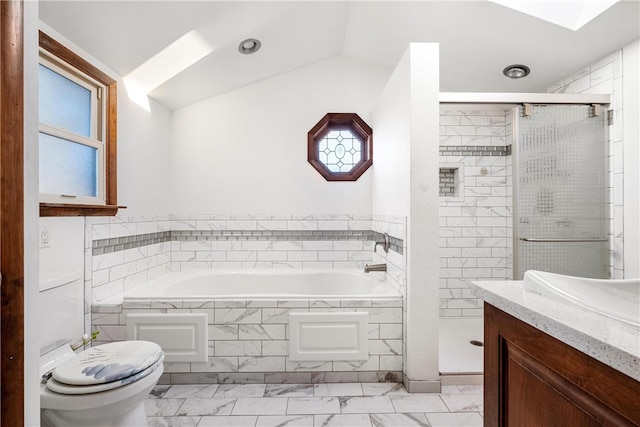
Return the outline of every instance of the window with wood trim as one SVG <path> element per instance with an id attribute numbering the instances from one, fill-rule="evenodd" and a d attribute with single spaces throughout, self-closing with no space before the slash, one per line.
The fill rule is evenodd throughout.
<path id="1" fill-rule="evenodd" d="M 327 181 L 356 181 L 372 164 L 372 153 L 373 149 L 372 130 L 356 113 L 327 113 L 308 133 L 308 161 Z"/>
<path id="2" fill-rule="evenodd" d="M 70 216 L 115 215 L 117 210 L 116 145 L 117 95 L 117 84 L 115 80 L 46 34 L 40 31 L 39 98 L 39 152 L 40 212 L 41 216 Z"/>

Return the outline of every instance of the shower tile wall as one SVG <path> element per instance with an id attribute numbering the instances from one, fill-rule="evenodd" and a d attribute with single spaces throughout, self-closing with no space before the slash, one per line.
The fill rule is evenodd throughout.
<path id="1" fill-rule="evenodd" d="M 454 197 L 440 197 L 440 315 L 444 317 L 482 316 L 482 301 L 471 294 L 467 282 L 474 280 L 507 279 L 512 278 L 512 184 L 511 179 L 512 171 L 510 149 L 512 138 L 512 114 L 510 110 L 455 107 L 451 106 L 441 106 L 440 127 L 440 164 L 448 167 L 458 167 L 461 193 Z"/>
<path id="2" fill-rule="evenodd" d="M 551 93 L 594 93 L 611 94 L 612 98 L 610 107 L 613 111 L 613 123 L 609 128 L 609 172 L 608 176 L 610 198 L 609 202 L 610 234 L 610 270 L 612 278 L 620 279 L 624 278 L 623 247 L 624 238 L 623 219 L 623 177 L 624 169 L 623 136 L 622 125 L 623 109 L 622 98 L 623 94 L 622 79 L 622 51 L 619 50 L 596 62 L 590 66 L 571 75 L 544 91 Z"/>

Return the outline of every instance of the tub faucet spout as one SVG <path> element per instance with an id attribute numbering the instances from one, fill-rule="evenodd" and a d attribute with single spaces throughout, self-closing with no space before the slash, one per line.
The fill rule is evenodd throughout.
<path id="1" fill-rule="evenodd" d="M 381 264 L 374 264 L 370 265 L 366 264 L 364 270 L 365 273 L 370 273 L 368 272 L 375 271 L 386 272 L 387 270 L 387 265 L 388 264 L 385 263 Z"/>

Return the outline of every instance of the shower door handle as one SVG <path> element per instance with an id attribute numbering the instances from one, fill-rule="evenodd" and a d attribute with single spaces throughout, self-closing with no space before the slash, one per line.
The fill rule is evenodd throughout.
<path id="1" fill-rule="evenodd" d="M 562 243 L 575 242 L 579 243 L 590 242 L 605 242 L 610 239 L 603 237 L 595 237 L 593 238 L 520 238 L 519 240 L 527 242 L 544 243 Z"/>

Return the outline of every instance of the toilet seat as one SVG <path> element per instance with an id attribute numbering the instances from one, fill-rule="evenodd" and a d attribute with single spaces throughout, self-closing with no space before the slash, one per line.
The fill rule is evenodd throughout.
<path id="1" fill-rule="evenodd" d="M 89 394 L 113 389 L 136 381 L 148 375 L 162 365 L 164 355 L 160 347 L 155 343 L 144 341 L 126 341 L 122 342 L 114 342 L 93 347 L 78 354 L 56 367 L 52 372 L 52 376 L 47 382 L 47 388 L 54 392 L 62 394 Z"/>
<path id="2" fill-rule="evenodd" d="M 54 392 L 62 394 L 71 394 L 75 395 L 96 393 L 114 389 L 131 383 L 145 377 L 156 370 L 163 363 L 164 355 L 160 355 L 162 356 L 152 365 L 134 375 L 110 382 L 91 385 L 70 385 L 61 382 L 52 377 L 48 380 L 46 385 L 48 389 Z"/>

